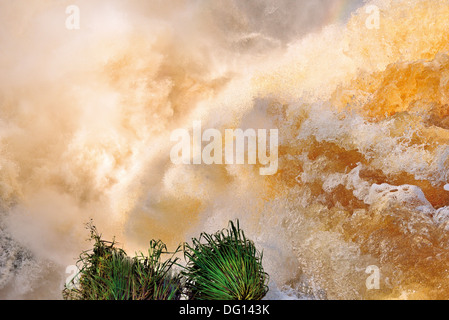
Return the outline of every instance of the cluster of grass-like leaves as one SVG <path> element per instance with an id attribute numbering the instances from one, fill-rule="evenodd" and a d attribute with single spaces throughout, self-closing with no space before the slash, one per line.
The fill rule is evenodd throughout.
<path id="1" fill-rule="evenodd" d="M 262 265 L 262 253 L 258 252 L 253 242 L 247 239 L 237 221 L 237 226 L 230 222 L 230 228 L 214 234 L 202 233 L 198 239 L 193 239 L 193 245 L 185 244 L 184 253 L 189 262 L 182 273 L 186 280 L 187 293 L 190 299 L 201 300 L 260 300 L 265 296 L 268 290 L 267 284 L 268 276 L 264 271 Z"/>
<path id="2" fill-rule="evenodd" d="M 134 257 L 129 257 L 124 250 L 117 247 L 115 241 L 104 241 L 94 225 L 88 224 L 90 231 L 90 238 L 94 242 L 92 250 L 85 251 L 81 254 L 77 263 L 80 273 L 63 289 L 63 298 L 69 300 L 179 300 L 182 296 L 194 300 L 260 300 L 266 295 L 268 278 L 262 267 L 262 253 L 258 252 L 253 242 L 246 238 L 237 221 L 237 225 L 230 221 L 230 228 L 213 234 L 202 233 L 199 238 L 192 239 L 193 245 L 184 244 L 183 249 L 187 264 L 184 266 L 178 263 L 179 259 L 174 256 L 181 251 L 181 245 L 173 252 L 168 252 L 165 244 L 161 241 L 151 240 L 147 256 L 142 253 Z M 181 272 L 174 272 L 174 266 L 181 267 Z M 168 259 L 161 258 L 168 255 Z"/>
<path id="3" fill-rule="evenodd" d="M 179 300 L 182 293 L 182 288 L 180 274 L 176 275 L 172 270 L 178 259 L 172 257 L 179 251 L 179 247 L 174 253 L 168 253 L 165 244 L 160 241 L 151 240 L 147 256 L 141 253 L 135 257 L 129 257 L 124 250 L 117 247 L 115 241 L 108 241 L 102 240 L 94 225 L 89 224 L 91 239 L 94 243 L 92 250 L 85 251 L 81 254 L 77 264 L 80 270 L 78 276 L 71 281 L 63 290 L 63 298 L 69 300 Z M 170 258 L 162 262 L 162 255 L 171 254 Z"/>

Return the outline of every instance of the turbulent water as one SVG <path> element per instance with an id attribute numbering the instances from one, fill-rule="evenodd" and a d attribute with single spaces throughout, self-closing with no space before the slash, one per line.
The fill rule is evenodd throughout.
<path id="1" fill-rule="evenodd" d="M 232 0 L 112 1 L 0 0 L 0 299 L 34 299 L 61 298 L 61 288 L 79 253 L 89 247 L 85 225 L 91 218 L 105 237 L 115 237 L 129 253 L 145 250 L 150 239 L 162 239 L 171 249 L 204 231 L 212 232 L 226 227 L 229 220 L 238 218 L 246 233 L 264 253 L 264 268 L 270 275 L 270 299 L 449 299 L 449 192 L 443 189 L 449 180 L 449 0 L 387 0 L 370 2 L 330 0 L 284 0 L 244 1 Z M 170 160 L 170 133 L 177 128 L 190 128 L 197 119 L 207 128 L 279 128 L 279 170 L 274 176 L 261 176 L 255 165 L 174 165 Z M 79 6 L 80 29 L 67 30 L 67 5 Z M 369 265 L 379 269 L 379 286 L 369 286 L 370 280 Z M 374 8 L 379 10 L 378 25 L 373 29 L 369 22 Z"/>

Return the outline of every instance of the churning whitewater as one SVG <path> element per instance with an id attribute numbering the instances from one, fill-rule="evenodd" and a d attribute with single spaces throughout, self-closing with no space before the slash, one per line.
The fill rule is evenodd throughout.
<path id="1" fill-rule="evenodd" d="M 238 219 L 246 233 L 264 253 L 264 269 L 270 276 L 270 299 L 449 299 L 449 193 L 446 189 L 449 181 L 449 0 L 382 0 L 365 2 L 346 0 L 274 0 L 252 1 L 224 0 L 182 0 L 14 1 L 0 0 L 0 233 L 0 299 L 62 299 L 61 290 L 80 252 L 89 248 L 85 224 L 92 219 L 105 238 L 115 237 L 128 252 L 144 251 L 151 239 L 162 239 L 171 249 L 204 231 L 211 233 L 226 227 L 229 220 Z M 171 134 L 176 129 L 190 129 L 195 121 L 224 133 L 226 129 L 279 129 L 278 167 L 275 175 L 259 175 L 260 167 L 248 164 L 180 165 L 170 162 Z M 66 8 L 72 4 L 79 8 L 79 29 L 68 29 Z M 370 286 L 369 270 L 379 270 L 378 286 Z M 366 21 L 378 8 L 378 26 Z"/>

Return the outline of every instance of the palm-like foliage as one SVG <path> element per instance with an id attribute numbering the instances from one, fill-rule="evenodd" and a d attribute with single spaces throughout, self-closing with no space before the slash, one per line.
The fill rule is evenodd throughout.
<path id="1" fill-rule="evenodd" d="M 268 276 L 264 271 L 262 265 L 262 258 L 263 254 L 258 252 L 253 242 L 245 237 L 244 232 L 240 230 L 238 220 L 236 226 L 231 220 L 229 228 L 215 234 L 202 233 L 198 239 L 192 239 L 193 245 L 184 244 L 184 255 L 189 262 L 182 273 L 186 278 L 186 289 L 189 299 L 208 300 L 261 300 L 268 291 Z"/>
<path id="2" fill-rule="evenodd" d="M 182 290 L 180 275 L 172 274 L 172 268 L 176 263 L 177 259 L 172 258 L 180 250 L 179 246 L 170 258 L 162 262 L 161 258 L 163 254 L 168 254 L 165 244 L 160 241 L 151 240 L 148 256 L 142 254 L 132 258 L 127 256 L 124 250 L 116 247 L 116 243 L 102 240 L 93 224 L 89 224 L 91 238 L 94 242 L 93 250 L 83 251 L 77 263 L 80 269 L 79 283 L 72 282 L 70 286 L 65 286 L 63 293 L 63 299 L 76 300 L 163 300 L 180 299 Z"/>

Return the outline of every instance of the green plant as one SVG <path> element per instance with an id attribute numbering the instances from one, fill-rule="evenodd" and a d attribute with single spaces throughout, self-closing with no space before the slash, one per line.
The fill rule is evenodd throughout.
<path id="1" fill-rule="evenodd" d="M 229 228 L 215 234 L 202 233 L 199 238 L 192 239 L 193 245 L 184 244 L 184 255 L 188 262 L 182 273 L 186 280 L 186 293 L 189 299 L 206 300 L 261 300 L 268 291 L 268 275 L 263 271 L 262 260 L 263 254 L 258 252 L 253 242 L 245 237 L 244 232 L 240 230 L 238 220 L 236 226 L 231 220 Z"/>
<path id="2" fill-rule="evenodd" d="M 164 243 L 160 241 L 151 240 L 147 257 L 142 253 L 135 257 L 128 257 L 124 250 L 116 247 L 116 241 L 103 241 L 95 226 L 91 223 L 86 226 L 90 229 L 90 239 L 94 242 L 92 250 L 85 251 L 81 254 L 77 264 L 79 268 L 78 283 L 72 280 L 70 284 L 63 289 L 63 298 L 69 300 L 175 300 L 180 299 L 182 291 L 181 277 L 172 273 L 172 268 L 178 260 L 173 258 L 175 254 L 179 252 L 180 247 L 166 260 L 162 263 L 162 255 L 169 254 Z"/>

